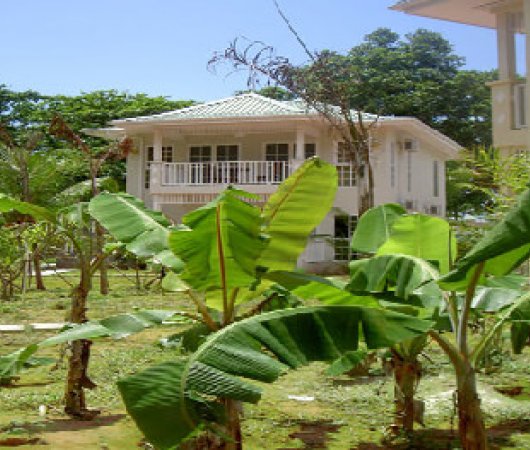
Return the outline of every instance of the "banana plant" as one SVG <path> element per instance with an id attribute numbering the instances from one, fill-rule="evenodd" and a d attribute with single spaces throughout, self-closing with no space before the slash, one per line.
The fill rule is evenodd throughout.
<path id="1" fill-rule="evenodd" d="M 261 397 L 261 389 L 247 381 L 253 380 L 272 383 L 288 369 L 295 369 L 312 361 L 332 361 L 357 350 L 361 335 L 369 348 L 381 348 L 424 334 L 433 323 L 399 313 L 361 306 L 343 306 L 337 305 L 296 308 L 265 313 L 232 324 L 211 335 L 192 356 L 186 359 L 167 362 L 150 368 L 119 381 L 118 386 L 129 413 L 150 442 L 158 449 L 174 449 L 201 430 L 208 429 L 225 436 L 231 428 L 234 418 L 226 407 L 227 402 L 245 402 L 256 403 Z M 226 448 L 241 448 L 241 434 L 230 434 Z"/>
<path id="2" fill-rule="evenodd" d="M 0 356 L 0 385 L 8 385 L 23 369 L 50 362 L 50 358 L 35 358 L 35 353 L 42 349 L 75 341 L 108 337 L 115 339 L 121 339 L 150 327 L 156 326 L 180 316 L 178 311 L 152 310 L 143 310 L 132 313 L 121 314 L 107 317 L 96 321 L 90 321 L 80 324 L 69 324 L 65 326 L 63 331 L 40 342 L 31 344 L 7 355 Z"/>
<path id="3" fill-rule="evenodd" d="M 428 248 L 415 255 L 434 263 L 442 274 L 435 280 L 442 291 L 442 306 L 447 312 L 451 329 L 455 337 L 455 344 L 435 328 L 427 333 L 447 355 L 455 370 L 457 389 L 457 405 L 459 421 L 459 432 L 462 445 L 465 450 L 487 448 L 487 437 L 476 384 L 477 365 L 485 350 L 505 323 L 511 323 L 512 339 L 514 350 L 519 351 L 528 337 L 530 320 L 530 294 L 503 287 L 496 290 L 492 286 L 504 284 L 498 280 L 508 275 L 530 256 L 530 191 L 525 191 L 516 207 L 478 242 L 469 252 L 453 264 L 455 249 L 450 229 L 446 228 L 435 234 L 421 229 L 429 220 L 413 216 L 395 218 L 396 214 L 390 216 L 390 220 L 380 212 L 374 215 L 389 225 L 380 227 L 390 230 L 385 239 L 378 237 L 371 239 L 379 246 L 374 252 L 379 255 L 390 252 L 413 252 L 423 240 L 428 237 Z M 485 311 L 495 315 L 496 321 L 472 347 L 468 338 L 470 317 L 473 311 Z M 445 253 L 448 258 L 439 258 Z M 432 287 L 432 282 L 424 285 Z"/>
<path id="4" fill-rule="evenodd" d="M 72 288 L 70 295 L 72 300 L 69 318 L 69 322 L 80 324 L 87 321 L 87 298 L 92 286 L 91 282 L 93 276 L 109 253 L 101 253 L 93 257 L 92 251 L 91 228 L 86 209 L 86 204 L 76 204 L 57 211 L 14 199 L 0 193 L 0 213 L 14 211 L 31 216 L 37 221 L 48 224 L 60 235 L 71 244 L 79 261 L 79 267 L 80 271 L 79 280 Z M 90 358 L 90 352 L 91 340 L 83 339 L 72 342 L 68 366 L 65 394 L 65 412 L 73 417 L 90 419 L 96 415 L 98 411 L 92 411 L 87 408 L 84 389 L 92 389 L 96 386 L 90 379 L 87 372 Z"/>
<path id="5" fill-rule="evenodd" d="M 140 256 L 152 257 L 164 264 L 169 256 L 182 262 L 181 267 L 172 266 L 173 272 L 170 277 L 175 280 L 179 290 L 186 293 L 195 305 L 206 326 L 212 333 L 236 321 L 239 306 L 258 296 L 258 292 L 271 286 L 267 283 L 261 283 L 261 275 L 269 269 L 293 269 L 306 244 L 309 235 L 331 209 L 337 188 L 337 175 L 335 167 L 315 157 L 307 161 L 281 184 L 262 209 L 248 202 L 247 199 L 258 200 L 255 195 L 229 187 L 211 202 L 184 216 L 180 225 L 172 227 L 160 220 L 160 215 L 147 210 L 140 201 L 126 195 L 102 194 L 90 201 L 89 211 L 117 240 L 125 244 L 128 250 Z M 225 410 L 231 419 L 226 433 L 236 442 L 240 433 L 238 406 L 234 401 L 226 400 Z M 310 216 L 300 213 L 311 209 Z M 211 310 L 220 311 L 220 319 Z M 177 280 L 175 272 L 179 272 Z"/>

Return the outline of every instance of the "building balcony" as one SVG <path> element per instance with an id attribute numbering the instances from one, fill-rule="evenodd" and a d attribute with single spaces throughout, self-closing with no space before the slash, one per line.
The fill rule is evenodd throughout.
<path id="1" fill-rule="evenodd" d="M 226 186 L 227 185 L 277 185 L 284 181 L 295 169 L 300 163 L 296 164 L 292 161 L 215 161 L 213 162 L 175 162 L 171 163 L 161 162 L 151 162 L 146 178 L 146 188 L 155 188 L 159 186 L 165 191 L 170 188 Z M 340 187 L 355 187 L 355 179 L 352 166 L 348 164 L 341 164 L 337 166 L 339 182 Z"/>
<path id="2" fill-rule="evenodd" d="M 161 163 L 161 186 L 200 185 L 264 185 L 279 184 L 291 174 L 292 166 L 288 161 L 219 161 L 215 162 L 197 162 Z"/>

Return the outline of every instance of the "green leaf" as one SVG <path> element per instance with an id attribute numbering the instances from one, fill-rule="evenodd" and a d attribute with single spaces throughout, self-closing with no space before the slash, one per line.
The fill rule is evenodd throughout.
<path id="1" fill-rule="evenodd" d="M 265 226 L 265 231 L 270 237 L 270 243 L 261 255 L 258 264 L 273 270 L 291 270 L 295 268 L 299 256 L 305 249 L 309 235 L 322 221 L 333 205 L 337 187 L 337 176 L 336 167 L 317 158 L 312 158 L 308 160 L 281 184 L 262 209 Z"/>
<path id="2" fill-rule="evenodd" d="M 489 288 L 479 287 L 477 289 L 471 305 L 471 309 L 483 311 L 487 313 L 492 313 L 497 312 L 506 307 L 513 304 L 517 298 L 521 297 L 521 291 L 519 290 L 500 288 Z"/>
<path id="3" fill-rule="evenodd" d="M 210 396 L 226 398 L 247 402 L 257 402 L 261 396 L 261 390 L 245 380 L 273 382 L 289 368 L 296 368 L 313 361 L 334 361 L 348 352 L 358 350 L 359 338 L 363 336 L 369 348 L 381 348 L 412 338 L 429 330 L 431 323 L 404 315 L 355 306 L 322 306 L 281 310 L 256 316 L 231 325 L 211 336 L 186 363 L 172 362 L 158 365 L 119 381 L 118 385 L 128 412 L 149 441 L 158 449 L 175 448 L 185 438 L 209 421 L 223 422 L 217 408 L 218 403 Z"/>
<path id="4" fill-rule="evenodd" d="M 391 232 L 392 226 L 397 219 L 406 214 L 406 210 L 399 204 L 386 204 L 372 208 L 362 215 L 359 220 L 351 241 L 351 247 L 353 251 L 363 253 L 376 253 L 379 248 L 389 239 Z"/>
<path id="5" fill-rule="evenodd" d="M 0 213 L 4 213 L 12 211 L 16 211 L 22 214 L 30 215 L 37 220 L 41 220 L 53 223 L 56 221 L 56 216 L 54 212 L 49 209 L 14 199 L 4 194 L 0 193 Z"/>
<path id="6" fill-rule="evenodd" d="M 241 192 L 233 191 L 229 188 L 222 193 L 212 202 L 184 216 L 183 226 L 171 232 L 169 239 L 169 246 L 185 263 L 185 268 L 180 277 L 196 290 L 203 291 L 214 289 L 232 289 L 251 285 L 256 280 L 257 260 L 267 244 L 266 236 L 261 233 L 262 220 L 259 209 L 240 198 Z"/>
<path id="7" fill-rule="evenodd" d="M 530 337 L 530 299 L 528 298 L 522 302 L 511 312 L 509 319 L 511 323 L 511 338 L 512 348 L 515 354 L 520 354 L 524 348 L 528 345 Z"/>
<path id="8" fill-rule="evenodd" d="M 443 219 L 421 214 L 413 214 L 397 218 L 392 225 L 390 237 L 386 241 L 377 251 L 377 255 L 392 254 L 403 254 L 417 257 L 436 265 L 441 273 L 447 273 L 456 254 L 456 240 L 451 230 L 449 223 Z"/>
<path id="9" fill-rule="evenodd" d="M 345 284 L 340 284 L 334 281 L 314 275 L 309 275 L 301 273 L 281 271 L 266 273 L 263 277 L 277 283 L 298 297 L 308 300 L 318 300 L 328 305 L 355 305 L 372 307 L 377 308 L 379 305 L 378 301 L 371 295 L 365 295 L 353 294 L 345 290 Z"/>
<path id="10" fill-rule="evenodd" d="M 354 293 L 363 292 L 377 293 L 382 292 L 391 292 L 394 296 L 407 301 L 413 296 L 424 300 L 422 306 L 429 307 L 441 306 L 442 294 L 441 290 L 432 282 L 438 278 L 438 273 L 436 269 L 422 259 L 406 255 L 381 255 L 366 259 L 350 262 L 350 281 L 346 289 Z M 430 283 L 431 288 L 428 292 L 420 289 Z"/>
<path id="11" fill-rule="evenodd" d="M 71 341 L 82 339 L 92 339 L 103 337 L 123 338 L 131 334 L 139 332 L 147 328 L 160 324 L 164 321 L 175 315 L 175 311 L 153 310 L 145 310 L 129 314 L 121 314 L 102 319 L 98 321 L 91 321 L 81 324 L 68 325 L 65 330 L 38 343 L 34 343 L 5 356 L 0 357 L 0 380 L 11 378 L 23 369 L 35 352 L 42 348 L 58 345 Z"/>
<path id="12" fill-rule="evenodd" d="M 530 256 L 530 190 L 527 190 L 521 197 L 517 206 L 506 215 L 504 219 L 495 226 L 462 258 L 456 264 L 454 270 L 441 278 L 440 285 L 447 290 L 464 290 L 468 283 L 478 264 L 485 262 L 484 274 L 496 276 L 502 276 L 508 274 Z"/>
<path id="13" fill-rule="evenodd" d="M 131 195 L 120 193 L 121 194 L 102 193 L 91 200 L 89 206 L 89 212 L 116 240 L 125 244 L 127 250 L 141 258 L 152 258 L 176 271 L 182 270 L 183 266 L 182 261 L 169 251 L 168 246 L 169 227 L 171 223 L 162 213 L 150 210 L 138 199 Z"/>
<path id="14" fill-rule="evenodd" d="M 362 349 L 354 351 L 347 352 L 342 356 L 333 362 L 331 364 L 326 371 L 326 375 L 333 376 L 339 376 L 345 373 L 350 371 L 358 366 L 365 360 L 368 354 L 369 353 Z"/>

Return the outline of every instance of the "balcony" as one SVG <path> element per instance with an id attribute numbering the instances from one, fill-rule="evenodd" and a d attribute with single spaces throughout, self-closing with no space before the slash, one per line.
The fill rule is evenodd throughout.
<path id="1" fill-rule="evenodd" d="M 289 162 L 285 161 L 219 161 L 215 162 L 204 162 L 192 163 L 188 162 L 178 163 L 161 163 L 162 169 L 161 186 L 206 185 L 228 185 L 232 184 L 249 185 L 268 185 L 279 184 L 290 175 L 292 168 Z"/>

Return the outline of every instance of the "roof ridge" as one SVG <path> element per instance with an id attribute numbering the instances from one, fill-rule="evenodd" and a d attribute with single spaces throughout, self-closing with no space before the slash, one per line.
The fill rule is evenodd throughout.
<path id="1" fill-rule="evenodd" d="M 255 92 L 250 92 L 242 95 L 247 95 L 259 98 L 279 107 L 285 108 L 292 112 L 301 113 L 305 112 L 301 110 L 301 109 L 289 104 L 287 104 L 288 101 L 281 100 L 277 100 L 270 97 L 264 96 Z"/>
<path id="2" fill-rule="evenodd" d="M 187 107 L 159 113 L 147 115 L 132 117 L 123 118 L 117 119 L 111 121 L 109 123 L 126 121 L 132 119 L 144 119 L 148 118 L 165 116 L 170 115 L 184 113 L 195 110 L 201 108 L 215 105 L 227 102 L 227 101 L 232 100 L 240 96 L 239 94 L 232 96 L 193 105 Z"/>

